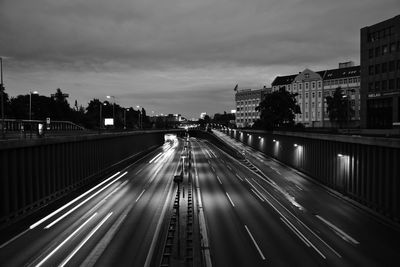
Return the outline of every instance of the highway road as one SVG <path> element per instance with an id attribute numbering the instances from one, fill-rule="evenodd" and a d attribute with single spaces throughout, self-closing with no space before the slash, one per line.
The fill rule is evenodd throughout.
<path id="1" fill-rule="evenodd" d="M 194 182 L 195 224 L 202 236 L 201 242 L 202 258 L 193 261 L 195 266 L 400 266 L 400 232 L 370 214 L 305 178 L 295 171 L 234 140 L 219 132 L 214 133 L 238 151 L 246 150 L 245 160 L 237 160 L 206 141 L 190 137 L 188 148 L 192 153 L 186 153 L 183 139 L 173 139 L 135 163 L 105 178 L 98 184 L 58 205 L 52 205 L 22 221 L 8 232 L 0 232 L 0 266 L 160 266 L 160 257 L 166 238 L 166 229 L 171 218 L 173 201 L 177 191 L 172 178 L 179 171 L 181 155 L 186 155 L 186 169 L 191 161 L 189 172 Z M 180 195 L 181 203 L 188 203 L 188 197 Z M 187 266 L 176 260 L 173 266 Z"/>
<path id="2" fill-rule="evenodd" d="M 179 162 L 182 145 L 177 139 L 174 143 L 167 143 L 141 160 L 124 169 L 117 172 L 74 199 L 53 211 L 49 210 L 47 215 L 30 222 L 26 225 L 26 229 L 5 240 L 0 243 L 0 266 L 139 266 L 151 266 L 157 253 L 162 235 L 165 218 L 170 212 L 173 189 L 173 177 Z"/>
<path id="3" fill-rule="evenodd" d="M 197 165 L 207 223 L 210 234 L 211 252 L 213 260 L 217 266 L 236 265 L 247 265 L 248 261 L 252 260 L 251 266 L 265 265 L 276 266 L 318 266 L 400 266 L 400 254 L 399 231 L 367 212 L 353 205 L 348 201 L 331 193 L 321 186 L 307 179 L 292 169 L 279 163 L 215 130 L 215 134 L 239 151 L 246 150 L 246 160 L 237 161 L 208 142 L 196 141 Z M 253 249 L 254 256 L 243 256 L 250 255 L 249 247 Z"/>

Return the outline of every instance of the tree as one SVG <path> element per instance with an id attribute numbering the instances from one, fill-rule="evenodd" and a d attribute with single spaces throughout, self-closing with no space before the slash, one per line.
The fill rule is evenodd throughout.
<path id="1" fill-rule="evenodd" d="M 342 127 L 343 123 L 349 120 L 349 118 L 354 112 L 355 111 L 351 108 L 350 101 L 347 96 L 343 94 L 342 90 L 339 86 L 335 91 L 333 95 L 334 96 L 328 96 L 326 97 L 327 107 L 327 111 L 331 122 L 335 123 L 335 122 L 339 124 L 339 127 Z"/>
<path id="2" fill-rule="evenodd" d="M 256 110 L 260 112 L 260 120 L 254 124 L 259 127 L 265 128 L 271 130 L 278 127 L 293 127 L 294 125 L 295 114 L 300 114 L 301 112 L 296 99 L 297 94 L 287 92 L 284 88 L 280 88 L 279 90 L 266 95 L 265 99 L 256 107 Z"/>

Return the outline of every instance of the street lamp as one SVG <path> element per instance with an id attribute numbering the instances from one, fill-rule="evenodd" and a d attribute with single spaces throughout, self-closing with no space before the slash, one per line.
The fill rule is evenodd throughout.
<path id="1" fill-rule="evenodd" d="M 139 111 L 139 128 L 142 129 L 142 113 L 140 109 L 140 107 L 138 104 L 137 107 Z"/>
<path id="2" fill-rule="evenodd" d="M 105 103 L 100 101 L 99 106 L 99 131 L 101 130 L 102 126 L 102 106 L 107 104 Z"/>
<path id="3" fill-rule="evenodd" d="M 30 91 L 29 98 L 29 115 L 30 131 L 30 138 L 32 138 L 32 94 L 38 95 L 37 94 L 39 93 L 36 91 Z"/>
<path id="4" fill-rule="evenodd" d="M 127 108 L 125 109 L 124 107 L 124 130 L 126 130 L 126 111 L 129 111 L 129 108 Z"/>
<path id="5" fill-rule="evenodd" d="M 115 129 L 115 96 L 106 95 L 108 96 L 106 96 L 108 99 L 113 98 L 113 125 Z"/>

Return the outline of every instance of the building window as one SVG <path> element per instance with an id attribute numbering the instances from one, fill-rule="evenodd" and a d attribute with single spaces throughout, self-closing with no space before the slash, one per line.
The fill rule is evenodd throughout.
<path id="1" fill-rule="evenodd" d="M 308 112 L 305 113 L 305 118 L 308 119 Z"/>
<path id="2" fill-rule="evenodd" d="M 303 89 L 302 88 L 302 84 L 299 84 L 299 90 Z"/>
<path id="3" fill-rule="evenodd" d="M 369 58 L 373 58 L 374 54 L 373 53 L 373 49 L 372 48 L 368 50 L 370 51 L 368 52 L 369 54 Z"/>
<path id="4" fill-rule="evenodd" d="M 377 81 L 375 83 L 375 91 L 379 91 L 380 89 L 380 83 L 381 82 Z"/>
<path id="5" fill-rule="evenodd" d="M 305 78 L 309 78 L 309 73 L 305 73 Z"/>
<path id="6" fill-rule="evenodd" d="M 379 46 L 375 48 L 375 57 L 378 57 L 380 54 L 380 47 Z"/>
<path id="7" fill-rule="evenodd" d="M 312 98 L 315 98 L 315 94 L 316 93 L 312 92 Z"/>
<path id="8" fill-rule="evenodd" d="M 312 89 L 315 89 L 315 82 L 310 83 L 312 84 Z"/>
<path id="9" fill-rule="evenodd" d="M 389 64 L 389 72 L 393 72 L 395 69 L 395 61 L 393 60 L 394 61 L 390 61 Z"/>
<path id="10" fill-rule="evenodd" d="M 387 45 L 383 45 L 382 48 L 382 55 L 384 55 L 388 53 L 388 46 Z"/>
<path id="11" fill-rule="evenodd" d="M 392 53 L 396 51 L 396 45 L 394 42 L 390 44 L 390 52 Z"/>
<path id="12" fill-rule="evenodd" d="M 382 62 L 381 71 L 383 73 L 387 72 L 387 64 L 385 61 L 383 64 Z"/>
<path id="13" fill-rule="evenodd" d="M 380 72 L 380 64 L 376 64 L 375 67 L 375 74 L 379 74 Z"/>
<path id="14" fill-rule="evenodd" d="M 395 88 L 394 89 L 395 85 L 395 80 L 394 79 L 390 79 L 388 85 L 388 89 L 390 90 L 394 90 Z"/>
<path id="15" fill-rule="evenodd" d="M 299 94 L 299 99 L 302 99 L 302 94 Z"/>
<path id="16" fill-rule="evenodd" d="M 321 88 L 322 86 L 322 82 L 320 81 L 318 81 L 318 88 Z"/>
<path id="17" fill-rule="evenodd" d="M 368 91 L 373 91 L 374 87 L 374 83 L 373 82 L 369 82 L 368 85 Z"/>
<path id="18" fill-rule="evenodd" d="M 307 100 L 308 96 L 308 93 L 305 93 L 305 97 Z"/>
<path id="19" fill-rule="evenodd" d="M 321 98 L 322 94 L 320 90 L 318 93 L 318 98 Z"/>
<path id="20" fill-rule="evenodd" d="M 368 69 L 368 71 L 369 75 L 373 75 L 374 73 L 374 66 L 372 65 L 370 65 Z"/>
<path id="21" fill-rule="evenodd" d="M 307 81 L 305 84 L 305 88 L 306 90 L 309 89 L 309 83 Z"/>
<path id="22" fill-rule="evenodd" d="M 388 90 L 387 89 L 387 80 L 382 80 L 381 83 L 381 87 L 382 91 Z"/>

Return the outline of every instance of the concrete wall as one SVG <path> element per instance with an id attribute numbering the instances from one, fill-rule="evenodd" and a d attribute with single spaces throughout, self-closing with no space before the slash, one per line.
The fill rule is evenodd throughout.
<path id="1" fill-rule="evenodd" d="M 150 131 L 148 132 L 122 133 L 65 137 L 61 138 L 8 141 L 0 142 L 0 225 L 30 210 L 34 210 L 47 203 L 63 196 L 75 189 L 95 180 L 111 171 L 129 163 L 142 153 L 150 149 L 163 144 L 165 131 Z"/>
<path id="2" fill-rule="evenodd" d="M 304 133 L 275 132 L 271 133 L 260 131 L 247 131 L 229 130 L 225 132 L 232 137 L 282 162 L 299 170 L 325 185 L 386 216 L 395 221 L 399 222 L 400 214 L 400 139 L 376 138 L 368 137 Z"/>

